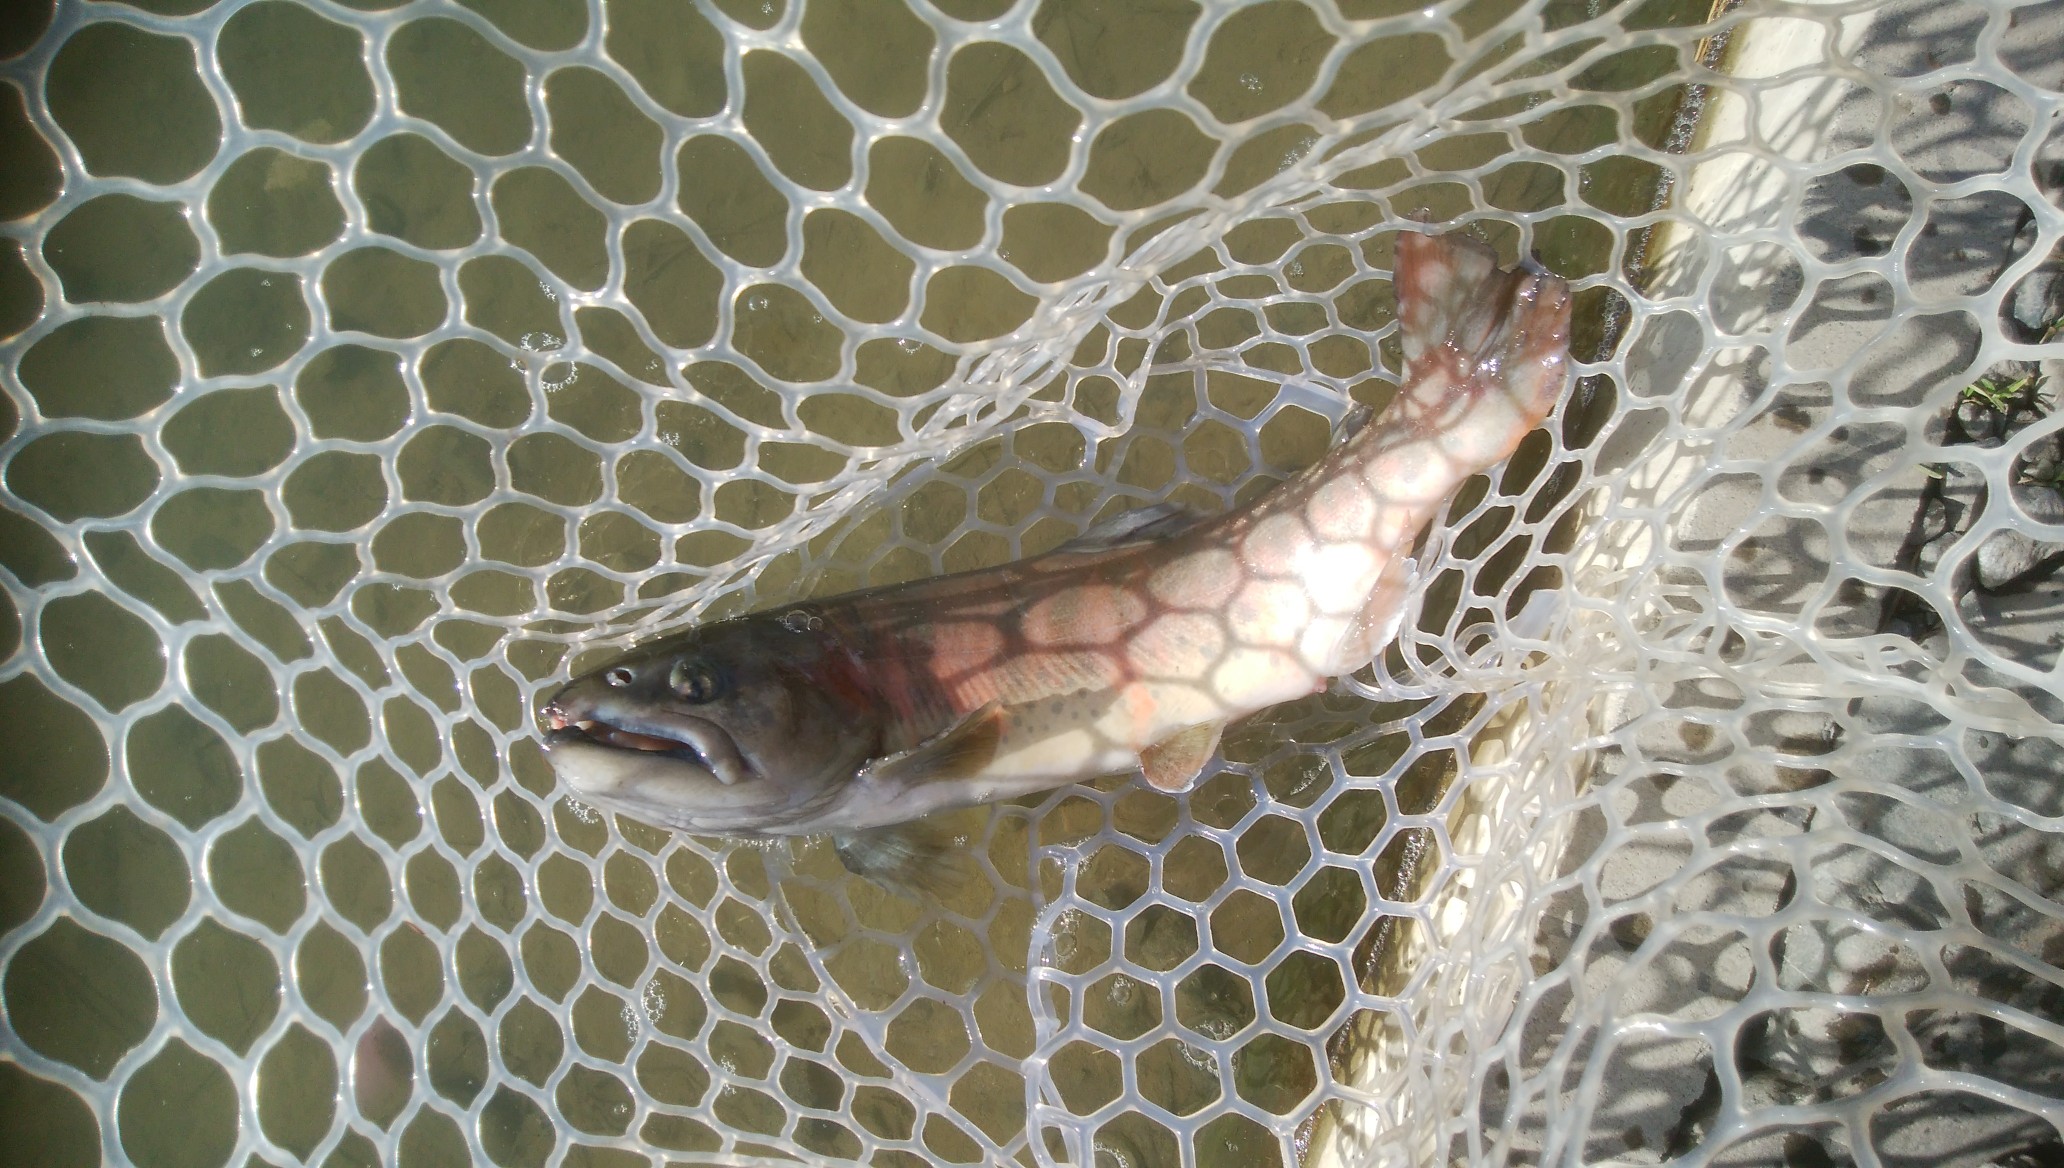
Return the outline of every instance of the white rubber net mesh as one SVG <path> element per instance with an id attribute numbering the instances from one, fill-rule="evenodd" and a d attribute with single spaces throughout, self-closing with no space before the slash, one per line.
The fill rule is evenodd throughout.
<path id="1" fill-rule="evenodd" d="M 0 346 L 6 391 L 0 630 L 0 1142 L 45 1164 L 1029 1163 L 1126 1166 L 1345 1163 L 2047 1164 L 2064 1155 L 2064 609 L 2058 419 L 2048 412 L 2064 178 L 2064 6 L 1951 3 L 1320 3 L 551 0 L 65 3 L 10 19 L 0 71 Z M 1397 364 L 1386 263 L 1414 218 L 1532 255 L 1579 286 L 1578 386 L 1507 469 L 1468 484 L 1429 538 L 1409 632 L 1368 671 L 1237 727 L 1197 790 L 1169 798 L 1122 777 L 956 818 L 980 878 L 923 904 L 848 877 L 821 841 L 759 850 L 605 817 L 561 797 L 534 741 L 529 702 L 580 662 L 671 621 L 1040 553 L 1109 511 L 1159 500 L 1232 507 L 1316 457 L 1351 400 L 1385 401 Z"/>

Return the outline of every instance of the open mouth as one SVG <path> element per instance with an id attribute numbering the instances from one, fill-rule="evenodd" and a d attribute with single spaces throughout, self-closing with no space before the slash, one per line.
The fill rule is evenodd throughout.
<path id="1" fill-rule="evenodd" d="M 674 758 L 708 769 L 713 769 L 708 758 L 692 743 L 668 736 L 624 728 L 598 719 L 569 720 L 559 709 L 548 707 L 544 714 L 551 728 L 545 738 L 549 746 L 579 741 L 586 741 L 613 748 L 634 750 Z"/>
<path id="2" fill-rule="evenodd" d="M 604 711 L 585 701 L 554 701 L 539 710 L 548 730 L 544 737 L 547 748 L 581 742 L 683 762 L 728 786 L 747 781 L 755 776 L 732 740 L 720 727 L 701 719 L 664 711 Z"/>

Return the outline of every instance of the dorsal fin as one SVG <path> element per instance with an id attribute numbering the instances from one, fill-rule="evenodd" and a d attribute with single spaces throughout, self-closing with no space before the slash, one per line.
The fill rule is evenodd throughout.
<path id="1" fill-rule="evenodd" d="M 1004 730 L 1005 716 L 1001 703 L 992 700 L 952 727 L 906 751 L 880 758 L 864 768 L 868 776 L 906 788 L 933 782 L 970 778 L 980 773 L 994 758 Z"/>
<path id="2" fill-rule="evenodd" d="M 1141 765 L 1147 781 L 1155 788 L 1166 791 L 1180 791 L 1193 784 L 1216 752 L 1226 723 L 1221 720 L 1188 727 L 1141 751 Z"/>
<path id="3" fill-rule="evenodd" d="M 1171 537 L 1203 521 L 1206 517 L 1179 504 L 1161 502 L 1117 513 L 1098 521 L 1078 535 L 1057 547 L 1059 552 L 1081 552 L 1098 551 Z"/>

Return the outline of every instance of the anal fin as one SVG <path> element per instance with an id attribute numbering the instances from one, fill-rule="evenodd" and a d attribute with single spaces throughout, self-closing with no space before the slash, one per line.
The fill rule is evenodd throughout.
<path id="1" fill-rule="evenodd" d="M 974 711 L 956 725 L 906 751 L 876 760 L 865 768 L 869 777 L 901 787 L 916 786 L 938 781 L 965 779 L 977 775 L 994 760 L 1005 729 L 1006 715 L 999 701 L 992 701 Z"/>
<path id="2" fill-rule="evenodd" d="M 1332 675 L 1351 673 L 1364 667 L 1395 638 L 1401 625 L 1407 603 L 1418 582 L 1417 564 L 1400 547 L 1386 565 L 1368 599 L 1334 652 L 1328 673 Z"/>
<path id="3" fill-rule="evenodd" d="M 1226 723 L 1221 720 L 1187 727 L 1140 752 L 1142 769 L 1149 784 L 1163 791 L 1181 791 L 1194 784 L 1217 751 Z"/>

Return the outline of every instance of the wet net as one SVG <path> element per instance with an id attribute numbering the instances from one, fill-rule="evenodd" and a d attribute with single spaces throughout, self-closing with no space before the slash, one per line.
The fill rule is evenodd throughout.
<path id="1" fill-rule="evenodd" d="M 1198 1165 L 1442 1163 L 2051 1164 L 2064 1157 L 2064 608 L 2057 371 L 2064 10 L 2058 3 L 1340 2 L 745 0 L 67 2 L 8 24 L 0 67 L 1 348 L 0 651 L 0 1143 L 52 1165 L 727 1163 Z M 953 818 L 976 877 L 934 901 L 895 896 L 847 875 L 821 840 L 765 848 L 669 834 L 562 798 L 534 740 L 533 696 L 599 654 L 671 622 L 1038 554 L 1112 511 L 1164 500 L 1220 511 L 1314 460 L 1352 401 L 1387 401 L 1399 364 L 1388 270 L 1395 233 L 1417 221 L 1468 232 L 1577 285 L 1577 384 L 1510 464 L 1465 486 L 1428 535 L 1406 633 L 1363 673 L 1235 727 L 1196 790 L 1171 798 L 1123 776 Z"/>

